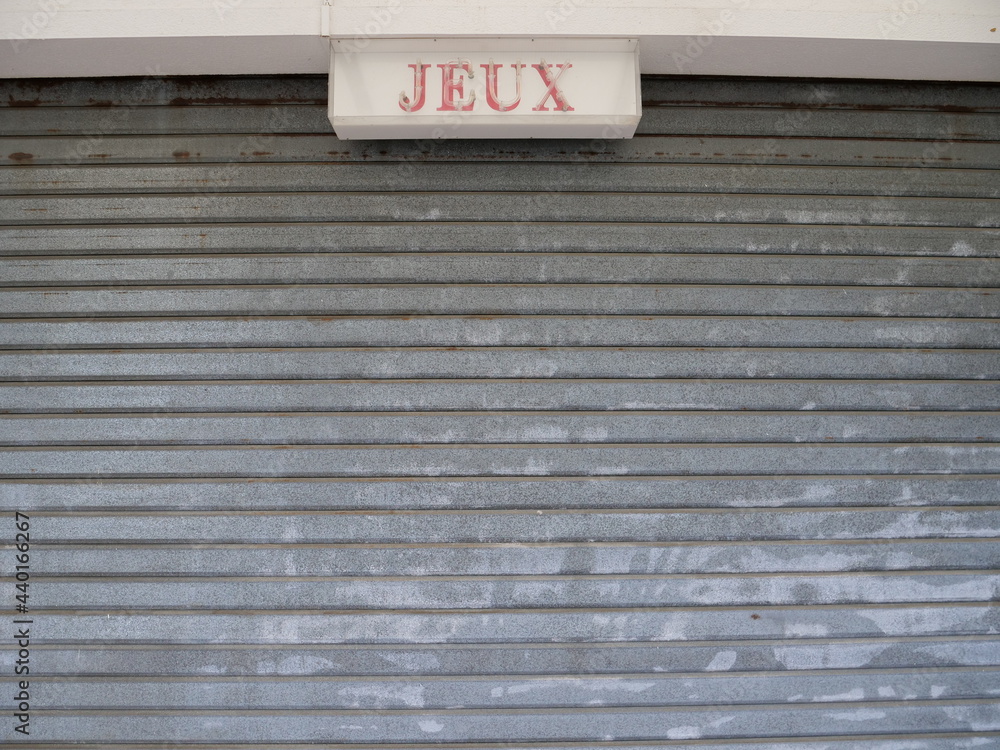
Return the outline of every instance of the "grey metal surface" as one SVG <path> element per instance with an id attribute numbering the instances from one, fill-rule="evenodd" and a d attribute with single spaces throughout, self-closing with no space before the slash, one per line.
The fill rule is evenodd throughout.
<path id="1" fill-rule="evenodd" d="M 266 349 L 242 346 L 188 348 L 157 341 L 154 348 L 80 348 L 81 341 L 72 337 L 53 342 L 53 325 L 42 325 L 46 338 L 25 334 L 19 346 L 42 345 L 45 349 L 10 349 L 0 352 L 0 381 L 233 379 L 398 378 L 620 378 L 624 373 L 634 378 L 782 378 L 947 379 L 1000 380 L 1000 351 L 983 348 L 915 348 L 911 345 L 897 348 L 816 346 L 814 340 L 802 347 L 709 345 L 693 346 L 450 347 L 367 347 L 351 348 L 274 346 Z M 934 330 L 948 330 L 938 322 Z"/>
<path id="2" fill-rule="evenodd" d="M 92 163 L 101 164 L 217 164 L 217 179 L 225 179 L 237 162 L 318 162 L 337 164 L 356 162 L 397 162 L 401 173 L 407 173 L 415 163 L 429 161 L 490 163 L 497 161 L 551 160 L 552 156 L 583 163 L 672 163 L 747 164 L 971 168 L 990 169 L 996 164 L 1000 143 L 989 141 L 956 141 L 944 129 L 938 138 L 914 141 L 901 139 L 821 139 L 776 134 L 776 139 L 722 136 L 650 135 L 631 140 L 600 143 L 573 141 L 508 141 L 497 145 L 488 156 L 477 146 L 460 140 L 425 145 L 411 141 L 339 141 L 331 134 L 170 135 L 126 136 L 112 132 L 90 136 L 0 136 L 0 165 L 70 164 Z M 901 172 L 900 181 L 919 179 L 914 173 Z"/>
<path id="3" fill-rule="evenodd" d="M 414 709 L 394 711 L 320 709 L 316 710 L 221 712 L 209 708 L 197 710 L 181 708 L 173 712 L 149 712 L 140 725 L 132 715 L 77 710 L 77 716 L 45 716 L 57 735 L 70 735 L 82 741 L 101 741 L 109 736 L 128 741 L 141 740 L 150 732 L 184 742 L 193 740 L 263 742 L 285 741 L 314 742 L 327 741 L 333 731 L 340 742 L 399 743 L 403 742 L 556 741 L 567 738 L 598 743 L 612 736 L 627 739 L 696 739 L 708 735 L 716 739 L 742 738 L 750 734 L 766 737 L 806 736 L 822 725 L 828 734 L 843 735 L 855 731 L 860 721 L 871 734 L 918 732 L 932 722 L 937 732 L 1000 731 L 1000 719 L 992 701 L 938 699 L 930 702 L 913 701 L 913 705 L 894 705 L 890 702 L 874 702 L 865 710 L 844 702 L 782 708 L 760 705 L 701 708 L 676 707 L 632 710 L 607 707 L 529 709 Z"/>
<path id="4" fill-rule="evenodd" d="M 43 447 L 0 448 L 0 458 L 7 476 L 97 477 L 104 475 L 127 477 L 164 477 L 247 476 L 251 477 L 380 476 L 582 476 L 601 474 L 640 476 L 674 475 L 857 474 L 876 468 L 884 474 L 934 473 L 991 473 L 1000 459 L 1000 445 L 967 443 L 838 443 L 817 435 L 816 442 L 803 443 L 613 444 L 488 443 L 273 446 L 244 446 L 238 434 L 227 445 L 106 447 L 72 446 L 59 450 Z"/>
<path id="5" fill-rule="evenodd" d="M 374 284 L 502 284 L 562 284 L 629 284 L 684 284 L 767 285 L 773 290 L 785 285 L 874 286 L 887 286 L 905 293 L 907 287 L 1000 287 L 1000 270 L 991 258 L 829 256 L 714 253 L 548 253 L 499 253 L 487 251 L 434 253 L 323 253 L 199 254 L 194 256 L 132 255 L 29 257 L 0 257 L 0 274 L 4 287 L 171 285 Z"/>
<path id="6" fill-rule="evenodd" d="M 322 78 L 0 81 L 0 511 L 32 516 L 32 745 L 49 750 L 411 748 L 818 750 L 946 750 L 1000 746 L 1000 180 L 1000 87 L 992 85 L 646 79 L 641 136 L 626 142 L 337 142 L 325 120 Z M 0 540 L 4 617 L 13 616 L 13 538 Z M 0 640 L 0 684 L 12 688 L 15 649 Z"/>
<path id="7" fill-rule="evenodd" d="M 289 512 L 311 510 L 354 511 L 504 509 L 605 509 L 726 508 L 728 514 L 736 508 L 791 507 L 858 508 L 995 505 L 1000 479 L 993 475 L 902 475 L 891 477 L 874 473 L 868 476 L 766 477 L 646 477 L 596 476 L 574 479 L 559 477 L 517 477 L 500 480 L 475 477 L 446 480 L 428 478 L 382 479 L 347 479 L 326 477 L 309 480 L 212 479 L 184 482 L 131 480 L 107 481 L 37 479 L 33 481 L 0 480 L 0 507 L 10 510 L 22 501 L 47 512 L 89 512 L 102 509 L 137 512 L 143 510 L 190 511 L 190 494 L 197 494 L 199 512 L 233 511 Z M 740 543 L 738 535 L 728 541 Z"/>
<path id="8" fill-rule="evenodd" d="M 742 79 L 716 79 L 707 84 L 704 80 L 684 77 L 647 77 L 642 80 L 643 107 L 702 106 L 730 106 L 790 109 L 807 106 L 811 109 L 956 112 L 1000 112 L 1000 97 L 995 86 L 985 83 L 910 82 L 903 86 L 890 82 L 842 80 L 757 79 L 750 86 Z M 313 105 L 326 103 L 328 88 L 326 76 L 291 76 L 259 77 L 227 76 L 218 78 L 191 77 L 151 78 L 141 81 L 129 79 L 102 79 L 98 88 L 87 79 L 29 79 L 6 81 L 1 106 L 24 107 L 73 106 L 88 108 L 163 106 L 226 107 L 236 105 Z"/>
<path id="9" fill-rule="evenodd" d="M 720 643 L 717 653 L 735 641 L 784 640 L 783 647 L 819 639 L 858 639 L 864 641 L 900 638 L 962 640 L 970 636 L 993 635 L 1000 624 L 996 606 L 987 602 L 915 603 L 907 605 L 851 604 L 816 607 L 808 605 L 670 608 L 643 607 L 618 609 L 488 610 L 455 612 L 385 611 L 366 613 L 294 613 L 252 610 L 235 613 L 137 613 L 115 610 L 82 613 L 72 616 L 51 615 L 46 640 L 62 647 L 80 642 L 124 647 L 158 645 L 222 647 L 233 645 L 339 644 L 374 646 L 385 644 L 429 644 L 466 646 L 470 643 L 516 645 L 527 643 L 592 644 L 621 643 L 646 644 L 662 642 Z M 213 674 L 211 649 L 206 647 L 205 673 Z M 729 676 L 739 680 L 739 670 Z"/>
<path id="10" fill-rule="evenodd" d="M 45 702 L 93 708 L 127 708 L 137 706 L 156 708 L 166 702 L 188 707 L 243 708 L 253 707 L 374 709 L 441 708 L 462 704 L 472 708 L 500 708 L 510 704 L 513 695 L 523 707 L 573 706 L 590 702 L 598 694 L 606 705 L 632 705 L 638 699 L 647 704 L 676 702 L 682 705 L 805 702 L 832 702 L 838 699 L 844 675 L 792 675 L 778 677 L 749 675 L 737 683 L 710 675 L 604 677 L 591 675 L 580 677 L 513 676 L 505 680 L 487 679 L 386 680 L 330 678 L 296 681 L 259 680 L 244 682 L 165 683 L 139 680 L 115 684 L 99 680 L 47 683 L 41 688 Z M 855 690 L 913 695 L 918 701 L 948 695 L 950 699 L 977 696 L 996 685 L 996 670 L 969 670 L 958 668 L 931 675 L 887 671 L 877 675 L 857 674 Z"/>
<path id="11" fill-rule="evenodd" d="M 568 443 L 779 442 L 827 441 L 870 442 L 1000 442 L 1000 422 L 993 411 L 929 412 L 908 413 L 877 411 L 831 413 L 813 410 L 795 412 L 733 411 L 667 413 L 635 410 L 595 412 L 550 410 L 528 414 L 492 408 L 489 412 L 373 412 L 268 413 L 265 409 L 252 414 L 144 415 L 46 416 L 42 415 L 0 416 L 0 445 L 89 445 L 230 444 L 237 434 L 242 445 L 434 443 Z"/>
<path id="12" fill-rule="evenodd" d="M 386 193 L 320 192 L 257 194 L 222 193 L 186 195 L 56 196 L 0 196 L 0 218 L 7 224 L 64 224 L 222 222 L 341 222 L 392 221 L 404 223 L 433 221 L 570 222 L 658 222 L 779 223 L 838 225 L 892 225 L 1000 228 L 1000 199 L 888 197 L 747 195 L 739 194 L 649 194 L 538 192 L 520 194 L 439 192 Z"/>
<path id="13" fill-rule="evenodd" d="M 263 350 L 251 347 L 180 349 L 157 343 L 157 349 L 80 349 L 74 339 L 57 346 L 35 339 L 33 343 L 50 347 L 42 350 L 9 350 L 0 352 L 0 380 L 38 382 L 89 379 L 105 383 L 126 380 L 322 378 L 620 378 L 624 373 L 635 378 L 836 378 L 953 380 L 960 374 L 964 380 L 1000 380 L 1000 354 L 994 349 L 895 349 L 820 347 L 737 347 L 716 345 L 689 347 L 464 347 L 370 348 L 276 347 Z"/>
<path id="14" fill-rule="evenodd" d="M 796 120 L 780 109 L 713 106 L 711 118 L 706 118 L 703 107 L 676 106 L 645 109 L 638 130 L 638 134 L 728 135 L 768 137 L 793 127 L 800 137 L 849 138 L 865 132 L 882 139 L 938 139 L 945 133 L 954 141 L 995 141 L 1000 139 L 1000 126 L 992 114 L 830 110 L 815 109 L 806 120 Z M 316 133 L 328 130 L 326 105 L 278 104 L 264 107 L 233 104 L 226 107 L 204 107 L 148 106 L 121 111 L 123 116 L 114 119 L 115 133 L 187 135 L 196 134 Z M 102 108 L 56 107 L 0 107 L 0 133 L 9 136 L 29 136 L 42 132 L 58 135 L 93 135 L 107 133 L 109 114 Z"/>
<path id="15" fill-rule="evenodd" d="M 695 410 L 719 410 L 743 414 L 764 410 L 844 410 L 969 411 L 975 409 L 1000 409 L 1000 389 L 996 381 L 953 380 L 915 381 L 745 379 L 688 380 L 652 379 L 477 379 L 270 381 L 251 383 L 236 381 L 101 383 L 0 383 L 0 413 L 95 413 L 268 412 L 312 412 L 362 410 L 366 412 L 494 410 L 526 411 L 577 410 L 684 412 Z"/>
<path id="16" fill-rule="evenodd" d="M 215 512 L 209 533 L 202 518 L 151 512 L 137 515 L 117 514 L 110 518 L 64 515 L 39 519 L 40 538 L 56 537 L 71 542 L 94 541 L 104 544 L 136 544 L 145 541 L 178 544 L 236 544 L 264 542 L 275 536 L 289 544 L 494 544 L 588 542 L 597 533 L 606 542 L 665 542 L 797 540 L 892 539 L 905 528 L 907 539 L 992 537 L 990 530 L 999 512 L 993 508 L 974 506 L 967 508 L 922 507 L 918 509 L 876 508 L 846 512 L 835 508 L 741 509 L 722 514 L 709 509 L 631 509 L 620 512 L 598 509 L 546 510 L 541 513 L 527 509 L 495 511 L 486 509 L 457 512 L 436 510 L 407 511 L 394 514 L 339 511 L 325 514 L 318 511 L 269 515 Z"/>
<path id="17" fill-rule="evenodd" d="M 792 262 L 814 262 L 813 256 L 857 256 L 863 261 L 898 263 L 901 277 L 912 263 L 923 263 L 928 258 L 992 258 L 1000 256 L 1000 230 L 976 228 L 869 226 L 841 226 L 833 233 L 829 227 L 797 224 L 779 225 L 652 223 L 490 223 L 488 233 L 478 223 L 412 223 L 403 234 L 394 223 L 366 222 L 362 224 L 327 223 L 313 224 L 203 224 L 155 226 L 132 225 L 126 235 L 113 226 L 0 226 L 0 256 L 70 255 L 74 257 L 111 254 L 118 256 L 210 252 L 260 255 L 286 251 L 320 254 L 348 252 L 392 253 L 438 253 L 437 262 L 448 262 L 452 253 L 461 252 L 518 254 L 507 262 L 534 262 L 528 258 L 536 253 L 641 253 L 652 257 L 668 251 L 670 263 L 685 264 L 687 259 L 673 254 L 740 254 L 752 266 L 760 256 L 779 256 Z M 773 278 L 781 279 L 781 271 L 775 269 Z M 479 261 L 469 257 L 470 267 Z"/>
<path id="18" fill-rule="evenodd" d="M 401 169 L 397 163 L 339 164 L 333 171 L 328 164 L 265 164 L 243 163 L 221 172 L 217 166 L 163 164 L 157 170 L 127 165 L 30 166 L 0 172 L 0 194 L 181 193 L 229 191 L 248 192 L 338 190 L 403 192 L 425 189 L 428 184 L 448 185 L 450 190 L 489 191 L 559 190 L 581 192 L 606 190 L 611 184 L 617 192 L 703 192 L 708 184 L 736 193 L 828 194 L 995 198 L 1000 196 L 994 173 L 988 169 L 939 170 L 926 179 L 915 180 L 907 170 L 874 167 L 774 166 L 715 164 L 592 164 L 582 165 L 522 163 L 494 164 L 486 171 L 471 172 L 465 164 L 428 164 L 419 171 Z"/>
<path id="19" fill-rule="evenodd" d="M 994 318 L 1000 316 L 994 288 L 945 289 L 938 287 L 827 287 L 759 285 L 554 284 L 453 284 L 361 285 L 303 284 L 294 287 L 258 284 L 250 285 L 175 286 L 165 289 L 142 287 L 49 287 L 33 290 L 0 289 L 0 315 L 6 318 L 25 317 L 264 315 L 443 315 L 466 314 L 491 315 L 599 315 L 610 310 L 619 315 L 770 315 Z"/>
<path id="20" fill-rule="evenodd" d="M 718 641 L 708 644 L 674 641 L 637 644 L 623 641 L 599 643 L 439 644 L 381 644 L 374 646 L 347 644 L 243 644 L 227 648 L 205 644 L 136 646 L 109 651 L 98 645 L 73 647 L 53 646 L 46 649 L 53 676 L 63 678 L 83 673 L 138 677 L 154 675 L 221 680 L 279 677 L 286 679 L 378 677 L 477 677 L 481 675 L 556 675 L 582 678 L 599 675 L 667 675 L 686 674 L 726 679 L 728 671 L 768 673 L 779 677 L 804 671 L 817 673 L 874 670 L 910 670 L 912 674 L 933 666 L 941 670 L 998 666 L 998 657 L 992 636 L 956 636 L 935 638 L 885 637 L 872 642 L 831 638 Z"/>
<path id="21" fill-rule="evenodd" d="M 380 315 L 276 315 L 216 316 L 82 317 L 30 319 L 0 318 L 0 339 L 10 349 L 90 347 L 229 347 L 233 349 L 255 347 L 609 347 L 768 347 L 959 348 L 988 350 L 995 358 L 1000 341 L 1000 322 L 997 318 L 895 317 L 843 317 L 792 315 L 700 315 L 618 314 L 611 307 L 607 314 L 448 315 L 444 314 Z M 745 361 L 742 375 L 755 375 L 754 361 Z"/>
<path id="22" fill-rule="evenodd" d="M 459 569 L 467 576 L 490 575 L 661 575 L 761 573 L 841 572 L 864 571 L 878 563 L 887 570 L 920 571 L 925 569 L 960 570 L 991 567 L 1000 553 L 1000 541 L 976 537 L 953 537 L 943 540 L 930 537 L 925 539 L 889 540 L 812 540 L 812 544 L 761 541 L 736 545 L 709 541 L 678 545 L 672 542 L 617 542 L 591 543 L 583 550 L 572 549 L 573 542 L 536 542 L 531 545 L 453 546 L 430 549 L 414 546 L 379 545 L 320 548 L 303 546 L 295 552 L 295 576 L 425 576 L 448 575 Z M 145 578 L 168 578 L 154 571 L 171 570 L 170 576 L 244 576 L 250 570 L 257 576 L 288 576 L 287 551 L 279 548 L 247 548 L 218 545 L 193 549 L 176 544 L 165 549 L 121 549 L 109 546 L 99 549 L 53 549 L 46 552 L 37 572 L 62 576 L 67 580 L 92 577 Z"/>

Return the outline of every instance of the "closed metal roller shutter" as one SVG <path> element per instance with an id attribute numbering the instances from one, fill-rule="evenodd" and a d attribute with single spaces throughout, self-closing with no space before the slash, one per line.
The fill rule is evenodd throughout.
<path id="1" fill-rule="evenodd" d="M 16 734 L 7 710 L 3 738 L 44 748 L 197 748 L 480 747 L 954 750 L 1000 742 L 998 567 L 1000 192 L 1000 86 L 645 79 L 642 135 L 628 142 L 338 142 L 329 131 L 322 78 L 2 82 L 0 166 L 0 453 L 5 633 L 15 612 L 14 510 L 30 514 L 31 738 Z M 13 700 L 17 644 L 1 642 L 5 706 Z"/>

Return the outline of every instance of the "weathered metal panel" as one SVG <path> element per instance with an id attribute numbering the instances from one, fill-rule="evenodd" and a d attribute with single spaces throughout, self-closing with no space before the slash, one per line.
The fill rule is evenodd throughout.
<path id="1" fill-rule="evenodd" d="M 332 134 L 280 134 L 281 121 L 277 118 L 266 134 L 125 136 L 114 133 L 85 136 L 0 136 L 0 165 L 155 164 L 215 164 L 221 179 L 234 170 L 234 163 L 320 162 L 329 164 L 386 162 L 396 164 L 405 172 L 416 162 L 500 162 L 549 161 L 553 157 L 578 164 L 677 163 L 711 164 L 927 167 L 993 169 L 1000 154 L 1000 143 L 993 141 L 957 141 L 944 131 L 938 137 L 921 140 L 891 139 L 813 138 L 775 133 L 775 138 L 723 136 L 647 135 L 630 140 L 601 142 L 553 141 L 540 144 L 537 140 L 501 141 L 488 153 L 460 141 L 427 142 L 419 141 L 340 141 Z M 913 172 L 898 175 L 904 182 L 915 178 Z"/>
<path id="2" fill-rule="evenodd" d="M 0 194 L 183 193 L 306 191 L 359 191 L 408 192 L 424 190 L 428 184 L 447 185 L 450 190 L 512 192 L 560 190 L 566 192 L 627 192 L 702 193 L 707 185 L 733 193 L 759 193 L 937 197 L 1000 198 L 995 172 L 988 169 L 935 170 L 919 180 L 901 179 L 900 170 L 886 167 L 848 167 L 709 164 L 585 164 L 493 163 L 488 171 L 475 173 L 464 164 L 427 163 L 420 170 L 402 169 L 398 163 L 381 162 L 373 164 L 274 164 L 239 163 L 224 170 L 203 164 L 165 164 L 152 171 L 149 167 L 123 165 L 29 166 L 0 172 Z"/>
<path id="3" fill-rule="evenodd" d="M 304 77 L 0 82 L 0 510 L 31 515 L 32 741 L 38 748 L 138 748 L 475 747 L 754 750 L 954 750 L 1000 744 L 1000 325 L 1000 303 L 1000 85 L 646 79 L 642 136 L 626 142 L 337 142 L 325 122 L 325 80 Z M 5 617 L 13 619 L 13 534 L 0 542 Z M 0 641 L 0 675 L 13 680 L 14 643 Z"/>
<path id="4" fill-rule="evenodd" d="M 500 480 L 477 477 L 456 478 L 352 479 L 325 477 L 306 480 L 209 479 L 183 483 L 155 480 L 106 481 L 37 479 L 33 481 L 0 481 L 0 500 L 7 509 L 22 501 L 50 513 L 89 512 L 102 509 L 138 513 L 148 510 L 190 511 L 192 491 L 199 497 L 198 510 L 209 514 L 218 511 L 350 511 L 503 509 L 544 511 L 555 509 L 681 509 L 726 507 L 726 514 L 715 514 L 723 519 L 737 508 L 909 508 L 918 516 L 921 508 L 994 505 L 1000 479 L 992 475 L 873 475 L 795 477 L 783 476 L 745 477 L 647 477 L 595 476 L 573 479 L 558 477 L 517 477 Z M 751 542 L 738 536 L 726 537 L 725 544 L 742 546 Z M 275 548 L 297 543 L 276 541 Z"/>
<path id="5" fill-rule="evenodd" d="M 8 476 L 97 477 L 104 475 L 120 477 L 303 477 L 336 476 L 354 477 L 461 476 L 586 476 L 597 474 L 640 476 L 674 475 L 855 474 L 876 470 L 885 474 L 991 473 L 1000 459 L 1000 445 L 946 442 L 841 443 L 827 440 L 820 434 L 807 443 L 610 444 L 486 443 L 356 445 L 352 444 L 246 446 L 237 434 L 226 445 L 105 447 L 71 446 L 58 450 L 45 447 L 0 448 L 0 458 Z"/>
<path id="6" fill-rule="evenodd" d="M 573 542 L 523 542 L 514 547 L 502 543 L 444 547 L 433 549 L 415 546 L 356 546 L 303 547 L 296 550 L 296 576 L 439 576 L 461 570 L 465 576 L 504 575 L 540 576 L 549 575 L 680 575 L 807 573 L 848 573 L 866 571 L 876 564 L 888 571 L 920 571 L 932 568 L 953 571 L 991 567 L 1000 552 L 1000 540 L 955 536 L 943 541 L 932 537 L 901 540 L 833 540 L 759 541 L 734 545 L 723 542 L 607 542 L 587 544 L 586 555 L 572 549 Z M 72 579 L 76 576 L 158 579 L 167 577 L 153 572 L 169 570 L 172 576 L 245 576 L 249 570 L 257 577 L 287 575 L 287 549 L 225 546 L 194 549 L 166 545 L 153 549 L 124 549 L 107 546 L 99 548 L 49 550 L 36 572 Z"/>
<path id="7" fill-rule="evenodd" d="M 798 137 L 851 138 L 863 133 L 875 139 L 947 139 L 955 141 L 994 141 L 1000 139 L 1000 125 L 992 113 L 928 113 L 916 111 L 859 111 L 823 109 L 808 110 L 809 117 L 796 117 L 781 109 L 713 106 L 711 118 L 706 118 L 703 107 L 674 106 L 646 108 L 636 134 L 641 135 L 727 135 L 762 138 L 794 128 Z M 167 135 L 272 133 L 313 134 L 328 130 L 327 110 L 325 106 L 275 104 L 270 106 L 185 107 L 149 106 L 124 110 L 88 109 L 73 107 L 0 108 L 0 132 L 7 136 L 29 136 L 39 133 L 67 136 L 92 136 L 96 134 L 143 135 Z"/>
<path id="8" fill-rule="evenodd" d="M 0 415 L 0 440 L 7 445 L 173 445 L 228 444 L 239 434 L 241 444 L 274 445 L 422 443 L 569 443 L 778 442 L 804 442 L 822 435 L 824 440 L 857 442 L 946 441 L 1000 441 L 1000 422 L 992 411 L 928 411 L 907 413 L 878 411 L 828 413 L 812 410 L 795 412 L 686 410 L 682 413 L 635 411 L 522 413 L 491 409 L 487 416 L 481 412 L 399 412 L 269 413 L 258 409 L 253 414 L 135 415 L 123 417 L 107 414 L 87 416 Z"/>
<path id="9" fill-rule="evenodd" d="M 541 252 L 503 253 L 484 250 L 480 252 L 346 253 L 340 252 L 241 254 L 202 254 L 192 257 L 172 255 L 123 255 L 32 257 L 0 257 L 0 274 L 5 286 L 22 288 L 43 287 L 132 286 L 314 284 L 444 284 L 457 289 L 463 284 L 544 284 L 556 291 L 560 284 L 586 284 L 599 288 L 605 284 L 692 284 L 763 285 L 778 291 L 785 285 L 848 287 L 882 286 L 905 293 L 908 287 L 940 287 L 946 278 L 948 287 L 1000 287 L 1000 268 L 989 258 L 834 256 L 719 253 L 563 253 Z M 947 316 L 948 308 L 936 312 Z"/>
<path id="10" fill-rule="evenodd" d="M 569 284 L 541 283 L 532 285 L 452 284 L 362 285 L 304 284 L 293 287 L 260 284 L 189 287 L 177 286 L 167 289 L 140 287 L 92 287 L 84 289 L 54 286 L 28 290 L 6 289 L 0 301 L 0 315 L 11 318 L 240 315 L 444 315 L 601 315 L 612 309 L 619 315 L 725 315 L 812 316 L 997 318 L 1000 314 L 993 288 L 946 289 L 938 287 L 883 287 L 764 285 L 750 287 L 743 285 Z"/>
<path id="11" fill-rule="evenodd" d="M 714 79 L 709 83 L 702 79 L 648 76 L 642 79 L 643 107 L 704 106 L 737 106 L 748 108 L 863 110 L 873 111 L 1000 112 L 1000 93 L 995 85 L 980 83 L 906 82 L 903 86 L 892 82 L 837 80 Z M 70 105 L 81 108 L 138 107 L 146 106 L 213 107 L 289 105 L 326 105 L 329 85 L 326 76 L 257 77 L 231 76 L 216 78 L 178 76 L 164 79 L 152 77 L 143 80 L 103 78 L 98 86 L 86 79 L 30 79 L 6 81 L 0 107 L 62 107 Z"/>
<path id="12" fill-rule="evenodd" d="M 617 417 L 638 410 L 654 410 L 658 413 L 724 410 L 729 416 L 767 410 L 881 411 L 882 416 L 925 411 L 969 411 L 977 409 L 1000 410 L 1000 388 L 995 381 L 955 380 L 905 380 L 743 379 L 682 380 L 660 379 L 446 379 L 414 380 L 348 380 L 240 382 L 236 381 L 100 383 L 73 382 L 37 383 L 0 383 L 0 413 L 129 413 L 284 412 L 364 411 L 375 412 L 511 410 L 517 412 L 564 410 L 618 411 Z"/>
<path id="13" fill-rule="evenodd" d="M 730 346 L 715 341 L 705 346 L 634 346 L 498 347 L 494 346 L 400 347 L 275 347 L 231 346 L 174 347 L 162 341 L 152 348 L 80 348 L 78 339 L 71 337 L 61 342 L 26 336 L 23 344 L 46 348 L 0 350 L 0 379 L 7 381 L 87 381 L 223 379 L 249 380 L 287 378 L 299 380 L 377 378 L 619 378 L 625 375 L 634 378 L 856 378 L 894 381 L 898 378 L 940 380 L 957 378 L 995 381 L 1000 379 L 1000 352 L 986 348 L 926 348 L 925 343 L 895 348 L 818 346 Z"/>
<path id="14" fill-rule="evenodd" d="M 821 316 L 768 315 L 619 315 L 612 312 L 602 315 L 433 315 L 337 315 L 191 316 L 116 318 L 86 318 L 0 319 L 0 339 L 11 349 L 70 347 L 114 348 L 129 347 L 178 348 L 191 347 L 500 347 L 753 347 L 972 348 L 989 350 L 995 361 L 1000 361 L 1000 320 L 993 318 L 869 317 L 845 318 Z M 752 376 L 757 369 L 752 361 L 745 362 L 744 373 Z"/>
<path id="15" fill-rule="evenodd" d="M 971 199 L 828 196 L 791 196 L 724 194 L 608 194 L 553 192 L 519 194 L 438 192 L 405 193 L 328 193 L 311 192 L 280 194 L 228 194 L 96 196 L 0 196 L 0 216 L 7 225 L 40 223 L 67 224 L 218 222 L 398 222 L 404 225 L 411 222 L 616 222 L 754 223 L 891 226 L 895 225 L 1000 228 L 1000 199 Z"/>
<path id="16" fill-rule="evenodd" d="M 347 252 L 436 254 L 434 264 L 451 261 L 450 253 L 503 254 L 573 253 L 572 259 L 587 260 L 581 252 L 640 253 L 655 258 L 669 252 L 666 262 L 676 267 L 689 262 L 681 254 L 737 254 L 750 266 L 775 259 L 780 265 L 814 261 L 812 256 L 861 256 L 859 263 L 899 265 L 897 277 L 904 277 L 909 264 L 933 257 L 968 258 L 992 258 L 1000 256 L 1000 230 L 981 228 L 866 226 L 839 226 L 833 233 L 828 226 L 793 224 L 784 225 L 652 223 L 562 223 L 554 234 L 550 223 L 490 223 L 487 232 L 482 224 L 470 222 L 411 223 L 403 233 L 395 223 L 247 224 L 233 225 L 194 223 L 188 225 L 156 226 L 131 225 L 125 234 L 115 226 L 0 226 L 0 256 L 71 255 L 129 256 L 153 253 L 165 255 L 185 253 L 270 254 L 280 252 L 310 253 L 314 258 Z M 400 269 L 399 275 L 392 276 L 395 264 L 385 264 L 392 279 L 419 279 L 412 268 Z M 508 263 L 533 263 L 529 258 L 507 258 Z M 778 268 L 767 278 L 784 280 Z M 468 258 L 470 270 L 480 260 Z"/>

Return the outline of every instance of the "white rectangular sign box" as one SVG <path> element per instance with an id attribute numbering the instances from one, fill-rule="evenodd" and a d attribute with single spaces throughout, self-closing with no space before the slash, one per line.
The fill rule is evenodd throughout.
<path id="1" fill-rule="evenodd" d="M 641 115 L 638 43 L 636 39 L 487 39 L 333 39 L 330 82 L 329 117 L 340 139 L 473 138 L 628 138 L 633 136 Z"/>

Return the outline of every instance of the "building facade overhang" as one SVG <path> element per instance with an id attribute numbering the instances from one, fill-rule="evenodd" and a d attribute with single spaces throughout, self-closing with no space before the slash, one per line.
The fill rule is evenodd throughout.
<path id="1" fill-rule="evenodd" d="M 431 0 L 413 4 L 402 0 L 189 0 L 167 3 L 160 0 L 8 0 L 0 6 L 0 78 L 261 74 L 323 74 L 330 69 L 330 39 L 352 40 L 360 47 L 375 39 L 470 37 L 638 38 L 643 74 L 778 76 L 976 81 L 1000 80 L 1000 17 L 994 0 L 950 0 L 945 4 L 920 0 L 834 0 L 821 4 L 799 0 L 575 0 L 499 1 Z"/>

